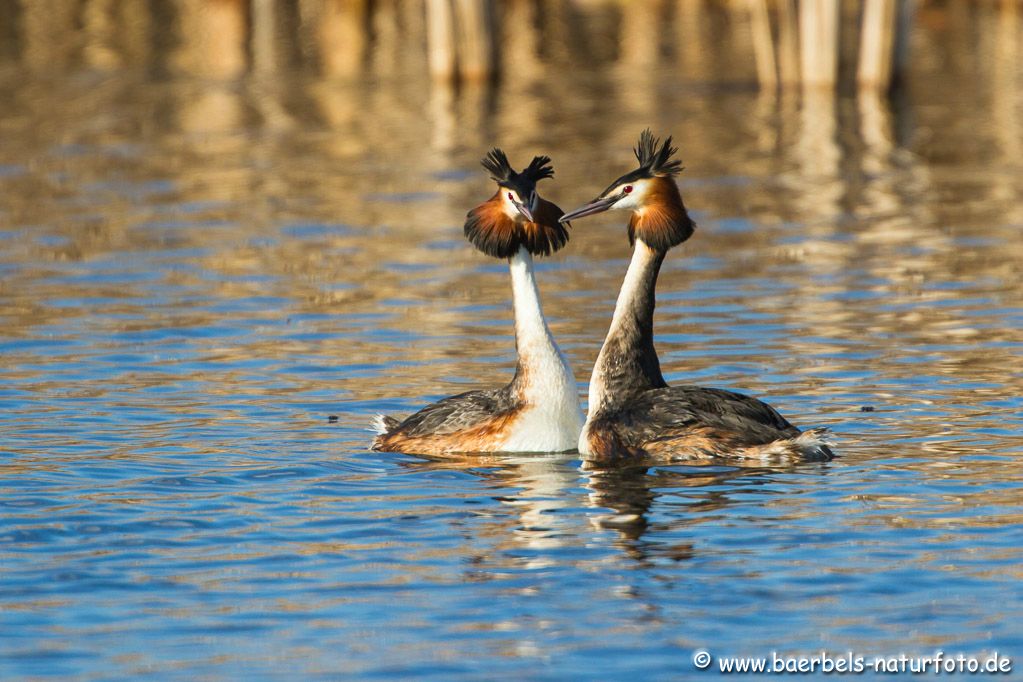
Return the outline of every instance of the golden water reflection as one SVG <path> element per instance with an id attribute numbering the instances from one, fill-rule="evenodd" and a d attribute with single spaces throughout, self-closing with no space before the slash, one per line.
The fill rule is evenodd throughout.
<path id="1" fill-rule="evenodd" d="M 711 2 L 642 3 L 624 12 L 615 3 L 502 3 L 505 38 L 497 83 L 451 88 L 423 79 L 414 46 L 423 40 L 415 3 L 302 3 L 293 11 L 270 2 L 271 14 L 247 13 L 244 2 L 2 3 L 16 39 L 0 60 L 1 107 L 3 220 L 14 235 L 5 244 L 4 319 L 10 336 L 30 337 L 41 327 L 90 314 L 84 309 L 50 305 L 65 289 L 49 278 L 56 270 L 88 274 L 98 261 L 167 248 L 189 253 L 200 272 L 166 272 L 166 283 L 226 301 L 276 295 L 286 308 L 261 314 L 320 314 L 357 319 L 387 311 L 387 327 L 422 334 L 415 343 L 391 345 L 355 335 L 323 340 L 311 352 L 361 365 L 402 362 L 425 367 L 412 373 L 339 380 L 339 389 L 369 400 L 447 392 L 470 377 L 495 383 L 508 371 L 507 286 L 502 273 L 460 243 L 461 215 L 490 191 L 476 162 L 482 150 L 499 143 L 517 160 L 542 151 L 553 155 L 558 174 L 544 191 L 564 207 L 588 198 L 631 164 L 629 148 L 643 126 L 675 135 L 687 168 L 681 186 L 702 227 L 694 240 L 672 255 L 663 279 L 659 332 L 669 371 L 700 376 L 724 364 L 714 351 L 715 325 L 694 327 L 685 307 L 707 282 L 735 282 L 718 300 L 763 315 L 792 331 L 775 339 L 759 365 L 792 375 L 792 393 L 834 397 L 848 388 L 819 377 L 852 369 L 835 348 L 857 349 L 881 365 L 889 358 L 931 358 L 923 364 L 886 364 L 893 377 L 919 372 L 997 387 L 1007 395 L 1019 394 L 1019 327 L 997 311 L 1019 311 L 1023 247 L 1016 236 L 1022 216 L 1020 19 L 1013 5 L 922 7 L 906 87 L 894 97 L 756 92 L 745 14 Z M 572 245 L 541 273 L 548 312 L 583 381 L 595 355 L 627 254 L 621 226 L 610 217 L 576 225 Z M 163 311 L 138 306 L 120 284 L 84 283 L 89 294 L 155 328 L 169 324 Z M 216 349 L 225 355 L 277 355 L 279 340 L 257 338 Z M 881 381 L 862 392 L 901 410 L 917 402 Z M 309 239 L 281 236 L 285 224 L 329 225 L 328 233 Z M 493 363 L 460 370 L 483 338 Z M 198 328 L 217 322 L 201 309 L 174 324 Z M 762 389 L 757 379 L 725 370 L 716 379 Z M 989 402 L 980 390 L 958 396 L 967 404 Z"/>
<path id="2" fill-rule="evenodd" d="M 382 656 L 418 662 L 479 655 L 481 641 L 466 632 L 502 633 L 486 661 L 586 658 L 616 637 L 652 662 L 718 639 L 745 646 L 786 616 L 785 643 L 898 641 L 910 647 L 1004 636 L 1012 613 L 1007 586 L 1021 577 L 1012 532 L 1018 527 L 1023 331 L 1021 20 L 1015 3 L 919 3 L 908 77 L 893 95 L 758 90 L 744 2 L 499 2 L 504 32 L 497 80 L 447 87 L 427 78 L 419 2 L 180 0 L 0 1 L 0 403 L 11 500 L 9 527 L 30 552 L 5 551 L 3 565 L 21 567 L 4 606 L 34 615 L 14 629 L 44 642 L 72 639 L 49 625 L 77 612 L 91 650 L 117 649 L 95 632 L 136 607 L 138 593 L 107 580 L 114 575 L 155 590 L 142 641 L 177 667 L 198 636 L 212 640 L 223 665 L 249 661 L 250 632 L 261 629 L 295 656 L 371 669 Z M 517 163 L 547 152 L 558 171 L 542 192 L 566 209 L 590 198 L 632 164 L 631 146 L 646 126 L 676 137 L 686 168 L 680 184 L 700 230 L 667 260 L 659 286 L 657 345 L 669 380 L 735 388 L 763 396 L 799 424 L 831 426 L 841 456 L 830 464 L 762 469 L 723 466 L 583 468 L 574 454 L 433 461 L 367 452 L 372 414 L 409 411 L 437 397 L 508 380 L 514 367 L 507 267 L 471 251 L 460 235 L 465 211 L 494 191 L 477 163 L 484 150 L 500 144 Z M 537 265 L 545 309 L 582 385 L 598 352 L 629 255 L 623 219 L 612 215 L 576 223 L 567 249 Z M 448 624 L 425 639 L 402 630 L 432 618 Z M 101 588 L 62 577 L 103 571 Z M 45 594 L 51 582 L 68 592 L 59 601 Z M 132 659 L 152 670 L 156 653 Z"/>

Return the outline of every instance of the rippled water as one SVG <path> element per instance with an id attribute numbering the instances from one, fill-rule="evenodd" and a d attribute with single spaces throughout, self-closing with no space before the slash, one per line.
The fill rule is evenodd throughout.
<path id="1" fill-rule="evenodd" d="M 412 78 L 383 78 L 387 56 L 374 55 L 370 76 L 338 82 L 300 70 L 285 78 L 71 68 L 25 76 L 19 54 L 0 61 L 0 668 L 3 678 L 113 679 L 153 674 L 171 678 L 330 677 L 465 679 L 679 679 L 699 647 L 716 654 L 1000 652 L 1020 657 L 1023 454 L 1022 68 L 1006 56 L 1002 32 L 973 58 L 925 13 L 909 86 L 898 98 L 758 95 L 747 71 L 725 64 L 715 78 L 660 62 L 637 74 L 623 55 L 540 52 L 532 69 L 509 69 L 499 86 L 445 90 Z M 830 463 L 767 469 L 719 465 L 587 470 L 573 454 L 438 460 L 367 451 L 371 415 L 406 412 L 444 395 L 508 380 L 514 364 L 507 268 L 474 252 L 460 239 L 463 212 L 492 191 L 476 160 L 493 143 L 505 146 L 514 160 L 549 152 L 558 171 L 545 194 L 566 208 L 580 204 L 631 165 L 629 147 L 645 125 L 677 137 L 687 167 L 680 184 L 700 230 L 666 262 L 659 289 L 657 339 L 667 379 L 740 389 L 764 397 L 799 425 L 832 427 L 841 457 Z M 577 223 L 567 249 L 537 267 L 547 315 L 583 386 L 602 339 L 629 253 L 623 224 L 611 216 Z M 603 13 L 581 17 L 597 36 L 608 29 Z"/>

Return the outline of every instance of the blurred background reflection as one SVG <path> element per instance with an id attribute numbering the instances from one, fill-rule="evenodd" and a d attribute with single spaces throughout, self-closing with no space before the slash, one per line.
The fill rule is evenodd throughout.
<path id="1" fill-rule="evenodd" d="M 1018 1 L 616 0 L 0 0 L 0 490 L 0 674 L 78 679 L 164 674 L 215 678 L 289 672 L 448 679 L 536 679 L 614 677 L 676 678 L 698 645 L 743 653 L 892 644 L 886 654 L 937 646 L 1019 651 L 1019 512 L 1023 377 L 1023 7 Z M 439 462 L 367 452 L 369 419 L 377 412 L 405 413 L 441 396 L 508 380 L 514 364 L 506 266 L 477 254 L 461 238 L 464 213 L 492 192 L 478 159 L 498 145 L 520 166 L 535 154 L 551 154 L 557 173 L 542 192 L 565 209 L 581 204 L 634 164 L 630 149 L 646 126 L 675 139 L 686 167 L 679 184 L 700 229 L 667 259 L 658 288 L 657 339 L 666 378 L 762 395 L 798 424 L 831 426 L 842 457 L 829 465 L 768 472 L 723 466 L 583 469 L 574 454 Z M 575 224 L 569 246 L 537 267 L 546 312 L 582 386 L 588 380 L 629 255 L 623 219 L 611 214 Z"/>

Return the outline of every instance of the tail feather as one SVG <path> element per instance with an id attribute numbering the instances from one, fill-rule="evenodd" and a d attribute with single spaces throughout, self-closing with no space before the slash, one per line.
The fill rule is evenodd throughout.
<path id="1" fill-rule="evenodd" d="M 388 433 L 398 426 L 400 423 L 396 418 L 387 415 L 379 414 L 372 419 L 370 431 L 379 435 L 384 435 Z"/>
<path id="2" fill-rule="evenodd" d="M 799 434 L 793 441 L 805 458 L 809 460 L 828 461 L 834 458 L 834 453 L 832 449 L 834 442 L 831 432 L 825 427 L 820 427 L 807 430 Z"/>
<path id="3" fill-rule="evenodd" d="M 790 458 L 795 457 L 805 461 L 831 461 L 835 455 L 831 448 L 834 442 L 830 432 L 827 428 L 813 428 L 800 433 L 795 437 L 776 440 L 768 444 L 746 448 L 743 454 L 745 458 L 767 460 L 774 458 Z"/>

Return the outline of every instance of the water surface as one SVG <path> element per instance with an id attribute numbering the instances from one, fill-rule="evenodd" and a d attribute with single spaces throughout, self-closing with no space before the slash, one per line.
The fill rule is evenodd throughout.
<path id="1" fill-rule="evenodd" d="M 382 3 L 362 74 L 333 73 L 299 44 L 294 61 L 243 69 L 247 53 L 211 52 L 182 10 L 174 36 L 139 56 L 142 44 L 71 26 L 70 57 L 40 38 L 31 10 L 19 16 L 22 40 L 0 60 L 0 665 L 4 679 L 227 678 L 676 679 L 692 671 L 691 654 L 702 647 L 717 655 L 985 652 L 1022 656 L 1020 579 L 1023 400 L 1023 188 L 1019 26 L 984 9 L 947 11 L 981 37 L 968 44 L 935 15 L 921 14 L 909 83 L 896 97 L 759 94 L 740 29 L 718 8 L 698 17 L 670 16 L 672 31 L 698 20 L 721 38 L 645 52 L 626 39 L 656 17 L 558 3 L 538 44 L 509 44 L 501 82 L 452 90 L 428 84 L 399 40 L 415 23 L 390 16 Z M 767 399 L 798 425 L 831 427 L 841 456 L 831 463 L 760 469 L 727 465 L 585 468 L 574 453 L 437 461 L 367 450 L 373 414 L 409 412 L 441 396 L 509 380 L 514 363 L 507 266 L 474 252 L 460 237 L 463 213 L 493 191 L 477 161 L 489 146 L 501 144 L 517 164 L 547 152 L 558 170 L 544 194 L 566 208 L 579 205 L 632 165 L 630 146 L 645 125 L 676 136 L 686 168 L 679 185 L 700 227 L 692 240 L 669 255 L 660 281 L 656 333 L 666 379 L 742 390 Z M 578 221 L 567 249 L 537 267 L 546 312 L 584 390 L 630 253 L 620 215 Z"/>

